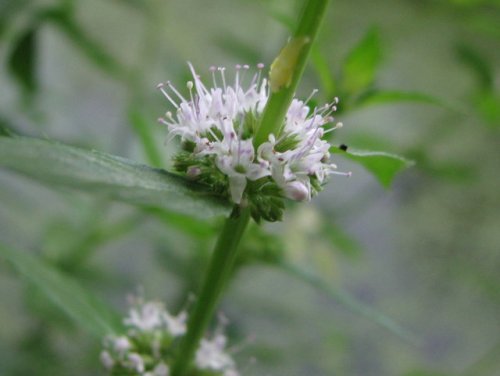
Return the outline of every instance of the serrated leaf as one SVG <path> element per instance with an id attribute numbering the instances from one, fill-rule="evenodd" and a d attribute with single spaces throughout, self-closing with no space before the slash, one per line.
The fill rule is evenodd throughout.
<path id="1" fill-rule="evenodd" d="M 162 207 L 166 209 L 205 218 L 228 213 L 229 207 L 226 203 L 215 198 L 202 190 L 200 186 L 193 184 L 180 177 L 163 170 L 153 168 L 119 157 L 93 150 L 87 150 L 51 141 L 31 138 L 20 137 L 16 138 L 0 138 L 0 166 L 19 172 L 51 186 L 72 188 L 122 201 L 142 207 Z"/>
<path id="2" fill-rule="evenodd" d="M 18 39 L 8 59 L 8 68 L 11 73 L 19 83 L 23 90 L 27 93 L 32 94 L 37 88 L 36 65 L 36 28 L 34 27 L 25 31 Z"/>
<path id="3" fill-rule="evenodd" d="M 25 252 L 0 244 L 0 256 L 10 262 L 18 272 L 38 289 L 54 304 L 83 328 L 98 336 L 114 333 L 120 331 L 120 319 L 107 305 L 82 287 L 77 282 L 35 256 Z"/>
<path id="4" fill-rule="evenodd" d="M 347 158 L 361 164 L 366 169 L 371 172 L 384 187 L 388 188 L 391 184 L 397 173 L 405 169 L 414 165 L 414 162 L 400 156 L 386 152 L 358 150 L 352 149 L 343 150 L 338 147 L 334 146 L 330 148 L 330 152 L 343 155 Z"/>
<path id="5" fill-rule="evenodd" d="M 356 93 L 372 84 L 382 57 L 381 46 L 379 33 L 377 28 L 371 28 L 365 35 L 361 41 L 349 52 L 344 62 L 342 70 L 342 88 L 347 92 L 351 94 Z"/>

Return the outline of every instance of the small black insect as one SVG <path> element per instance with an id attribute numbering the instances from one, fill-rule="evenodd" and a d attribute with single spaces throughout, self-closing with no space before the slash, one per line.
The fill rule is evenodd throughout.
<path id="1" fill-rule="evenodd" d="M 348 147 L 346 144 L 342 144 L 339 146 L 339 150 L 340 149 L 343 151 L 347 151 Z"/>

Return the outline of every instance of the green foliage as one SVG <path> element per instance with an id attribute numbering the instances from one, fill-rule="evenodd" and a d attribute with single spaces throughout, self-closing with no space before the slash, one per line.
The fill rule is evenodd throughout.
<path id="1" fill-rule="evenodd" d="M 366 169 L 373 174 L 382 185 L 387 188 L 391 185 L 397 173 L 414 165 L 414 162 L 403 157 L 385 152 L 375 151 L 358 150 L 349 148 L 346 151 L 339 147 L 331 147 L 330 152 L 343 155 L 347 158 L 361 164 Z"/>
<path id="2" fill-rule="evenodd" d="M 356 101 L 355 106 L 365 106 L 374 105 L 391 104 L 401 102 L 417 103 L 435 105 L 447 108 L 448 106 L 444 104 L 441 100 L 433 96 L 424 93 L 416 92 L 408 92 L 393 90 L 371 90 L 363 93 Z"/>
<path id="3" fill-rule="evenodd" d="M 35 25 L 28 29 L 21 34 L 12 50 L 8 60 L 8 67 L 14 77 L 19 83 L 25 93 L 31 95 L 36 91 L 38 85 L 37 74 L 37 25 Z"/>
<path id="4" fill-rule="evenodd" d="M 0 243 L 0 256 L 10 262 L 20 274 L 44 294 L 49 300 L 81 326 L 97 336 L 102 336 L 119 330 L 120 328 L 118 316 L 111 311 L 109 307 L 83 288 L 75 281 L 68 276 L 63 274 L 42 260 L 26 252 L 12 248 Z"/>
<path id="5" fill-rule="evenodd" d="M 145 154 L 149 163 L 154 167 L 161 168 L 163 165 L 163 159 L 157 146 L 153 131 L 154 130 L 153 125 L 149 118 L 144 115 L 138 108 L 131 108 L 128 113 L 129 119 L 133 129 L 139 138 Z"/>
<path id="6" fill-rule="evenodd" d="M 202 191 L 200 187 L 166 171 L 154 169 L 131 161 L 94 150 L 90 151 L 46 140 L 23 138 L 0 138 L 0 166 L 13 170 L 36 179 L 43 183 L 61 187 L 67 187 L 108 197 L 142 207 L 154 206 L 190 214 L 202 218 L 227 213 L 227 207 L 220 201 Z"/>
<path id="7" fill-rule="evenodd" d="M 345 60 L 342 69 L 342 88 L 349 94 L 356 93 L 370 86 L 374 81 L 376 73 L 382 58 L 381 43 L 379 33 L 377 28 L 373 28 L 368 31 L 360 42 L 350 51 Z"/>

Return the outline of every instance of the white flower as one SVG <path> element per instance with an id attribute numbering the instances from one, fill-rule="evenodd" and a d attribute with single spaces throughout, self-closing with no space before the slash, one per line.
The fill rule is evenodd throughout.
<path id="1" fill-rule="evenodd" d="M 270 175 L 287 198 L 300 201 L 309 200 L 317 187 L 324 183 L 327 176 L 333 173 L 337 174 L 350 175 L 335 171 L 336 165 L 328 163 L 330 145 L 322 139 L 324 133 L 342 126 L 341 122 L 327 131 L 323 127 L 334 120 L 330 115 L 336 110 L 337 98 L 333 102 L 315 110 L 311 114 L 306 102 L 294 99 L 287 111 L 285 120 L 279 135 L 270 134 L 268 141 L 259 146 L 258 151 L 254 150 L 253 134 L 269 97 L 269 90 L 267 80 L 261 78 L 262 64 L 258 64 L 258 73 L 245 85 L 244 74 L 250 67 L 237 65 L 234 82 L 231 86 L 226 82 L 225 69 L 212 67 L 213 88 L 208 89 L 202 82 L 190 63 L 189 66 L 194 80 L 188 82 L 189 96 L 187 100 L 171 83 L 159 84 L 158 88 L 175 108 L 175 114 L 168 112 L 159 121 L 167 126 L 170 133 L 170 138 L 178 136 L 182 142 L 189 142 L 193 144 L 193 157 L 200 158 L 214 155 L 215 167 L 228 177 L 231 198 L 236 203 L 240 203 L 248 180 L 256 180 Z M 189 177 L 195 179 L 202 172 L 197 166 L 191 166 L 185 171 Z M 311 179 L 315 179 L 318 184 L 311 184 Z"/>
<path id="2" fill-rule="evenodd" d="M 177 316 L 171 316 L 166 310 L 162 317 L 165 323 L 170 334 L 174 337 L 183 336 L 186 332 L 186 327 L 187 313 L 183 311 Z"/>
<path id="3" fill-rule="evenodd" d="M 127 358 L 130 363 L 131 368 L 133 369 L 140 374 L 144 372 L 145 368 L 144 361 L 140 355 L 136 353 L 130 353 Z"/>
<path id="4" fill-rule="evenodd" d="M 108 370 L 114 367 L 115 362 L 111 355 L 108 351 L 105 350 L 101 352 L 100 357 L 101 362 L 104 366 Z"/>
<path id="5" fill-rule="evenodd" d="M 165 310 L 162 304 L 158 302 L 148 302 L 143 304 L 139 304 L 135 307 L 130 309 L 128 317 L 124 321 L 125 325 L 126 325 L 143 332 L 152 331 L 156 329 L 160 329 L 163 324 L 163 314 Z"/>
<path id="6" fill-rule="evenodd" d="M 196 353 L 195 362 L 198 369 L 205 370 L 227 372 L 231 371 L 233 375 L 239 375 L 235 370 L 235 365 L 233 359 L 224 350 L 226 343 L 226 337 L 221 334 L 217 334 L 212 340 L 202 339 L 200 343 L 200 346 Z"/>

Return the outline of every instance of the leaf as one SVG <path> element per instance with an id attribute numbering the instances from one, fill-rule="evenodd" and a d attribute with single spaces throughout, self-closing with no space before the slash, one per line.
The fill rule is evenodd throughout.
<path id="1" fill-rule="evenodd" d="M 12 127 L 8 122 L 7 120 L 2 117 L 0 117 L 0 137 L 12 137 L 14 133 L 12 129 Z"/>
<path id="2" fill-rule="evenodd" d="M 247 63 L 256 62 L 260 61 L 260 54 L 258 49 L 251 45 L 245 42 L 238 38 L 234 35 L 223 33 L 215 38 L 215 44 L 225 53 Z"/>
<path id="3" fill-rule="evenodd" d="M 363 303 L 346 291 L 338 287 L 334 287 L 320 276 L 313 272 L 301 268 L 285 261 L 283 261 L 277 265 L 287 273 L 314 287 L 340 303 L 352 311 L 363 316 L 372 321 L 408 342 L 415 344 L 418 342 L 413 334 L 385 314 Z"/>
<path id="4" fill-rule="evenodd" d="M 317 46 L 313 46 L 311 50 L 311 61 L 316 72 L 319 78 L 319 81 L 322 86 L 322 90 L 327 98 L 332 97 L 335 91 L 335 79 L 332 74 L 327 60 L 320 50 Z"/>
<path id="5" fill-rule="evenodd" d="M 58 271 L 52 266 L 44 262 L 38 258 L 26 252 L 10 248 L 0 243 L 0 257 L 4 258 L 12 264 L 19 273 L 37 288 L 53 303 L 83 328 L 98 336 L 102 336 L 118 332 L 121 329 L 119 317 L 105 304 L 78 284 L 76 281 Z"/>
<path id="6" fill-rule="evenodd" d="M 361 164 L 366 169 L 371 172 L 384 187 L 388 188 L 391 184 L 397 173 L 414 165 L 413 161 L 407 159 L 397 155 L 378 151 L 353 150 L 349 149 L 344 151 L 339 147 L 334 146 L 330 148 L 330 152 L 344 155 L 347 158 Z"/>
<path id="7" fill-rule="evenodd" d="M 57 26 L 72 43 L 74 47 L 79 49 L 88 59 L 101 69 L 109 74 L 113 77 L 121 79 L 128 79 L 127 72 L 117 59 L 109 53 L 107 49 L 100 45 L 96 40 L 89 36 L 81 26 L 77 22 L 72 15 L 63 8 L 55 8 L 44 12 L 43 17 Z"/>
<path id="8" fill-rule="evenodd" d="M 8 59 L 8 66 L 9 70 L 26 93 L 31 94 L 36 91 L 37 87 L 36 67 L 37 49 L 37 39 L 35 26 L 25 31 L 18 39 Z"/>
<path id="9" fill-rule="evenodd" d="M 481 88 L 488 91 L 492 91 L 494 84 L 493 72 L 489 63 L 475 50 L 469 46 L 461 44 L 456 47 L 456 52 L 458 57 L 472 72 L 476 77 L 478 83 Z"/>
<path id="10" fill-rule="evenodd" d="M 375 75 L 382 58 L 381 47 L 379 32 L 377 28 L 371 28 L 365 35 L 361 41 L 350 51 L 344 62 L 342 70 L 342 88 L 351 94 L 356 93 L 372 84 L 375 78 Z"/>
<path id="11" fill-rule="evenodd" d="M 153 168 L 122 158 L 93 150 L 87 150 L 58 143 L 53 141 L 21 137 L 16 138 L 0 138 L 0 165 L 33 178 L 51 186 L 72 188 L 95 194 L 106 195 L 110 198 L 142 207 L 160 207 L 204 218 L 209 218 L 216 215 L 229 213 L 229 206 L 202 190 L 200 186 L 191 183 L 180 177 L 162 170 Z"/>
<path id="12" fill-rule="evenodd" d="M 128 113 L 128 117 L 134 131 L 141 141 L 142 147 L 148 161 L 151 165 L 155 167 L 159 167 L 163 165 L 162 157 L 158 149 L 153 132 L 153 125 L 148 120 L 139 110 L 135 108 L 131 108 Z"/>
<path id="13" fill-rule="evenodd" d="M 452 108 L 441 100 L 428 94 L 417 92 L 409 92 L 394 90 L 373 90 L 365 93 L 357 99 L 355 105 L 359 107 L 362 106 L 366 106 L 384 104 L 390 104 L 400 102 L 406 102 L 435 105 L 450 109 Z"/>
<path id="14" fill-rule="evenodd" d="M 491 128 L 496 129 L 500 128 L 500 95 L 492 92 L 485 92 L 483 93 L 479 93 L 474 99 L 474 103 L 479 113 L 482 118 Z"/>

